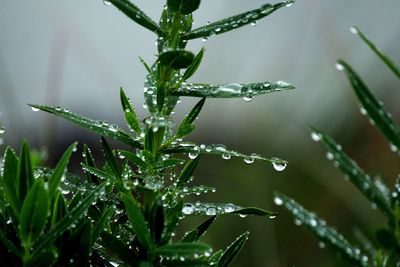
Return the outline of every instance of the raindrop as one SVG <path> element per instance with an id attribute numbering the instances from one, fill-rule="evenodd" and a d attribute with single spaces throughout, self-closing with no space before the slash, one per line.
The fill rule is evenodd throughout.
<path id="1" fill-rule="evenodd" d="M 211 216 L 215 215 L 216 213 L 216 209 L 213 207 L 208 207 L 206 210 L 206 215 Z"/>
<path id="2" fill-rule="evenodd" d="M 272 164 L 274 169 L 277 171 L 281 171 L 285 170 L 285 169 L 287 165 L 286 163 L 277 162 L 273 162 Z"/>
<path id="3" fill-rule="evenodd" d="M 188 154 L 188 155 L 190 159 L 194 159 L 198 157 L 199 153 L 194 151 L 193 151 Z"/>
<path id="4" fill-rule="evenodd" d="M 188 203 L 184 205 L 182 209 L 182 213 L 183 213 L 187 215 L 193 214 L 195 210 L 195 206 L 194 208 L 193 204 Z"/>
<path id="5" fill-rule="evenodd" d="M 31 109 L 33 112 L 36 112 L 40 110 L 40 109 L 32 106 Z"/>
<path id="6" fill-rule="evenodd" d="M 224 210 L 227 214 L 228 213 L 235 211 L 236 209 L 235 205 L 231 203 L 229 203 L 224 206 Z"/>
<path id="7" fill-rule="evenodd" d="M 320 141 L 322 137 L 319 133 L 313 132 L 311 132 L 311 137 L 313 141 L 318 142 Z"/>
<path id="8" fill-rule="evenodd" d="M 111 2 L 107 0 L 103 0 L 103 2 L 106 6 L 110 6 L 111 4 Z"/>
<path id="9" fill-rule="evenodd" d="M 344 66 L 342 64 L 338 63 L 336 63 L 335 66 L 337 70 L 342 71 L 344 70 Z"/>
<path id="10" fill-rule="evenodd" d="M 283 203 L 283 201 L 280 197 L 276 196 L 275 196 L 273 200 L 276 205 L 281 206 Z"/>
<path id="11" fill-rule="evenodd" d="M 257 25 L 257 21 L 252 21 L 251 24 L 252 26 L 256 26 Z"/>
<path id="12" fill-rule="evenodd" d="M 317 225 L 317 221 L 314 219 L 310 219 L 310 224 L 312 227 L 316 227 Z"/>
<path id="13" fill-rule="evenodd" d="M 208 41 L 208 37 L 204 37 L 201 39 L 203 42 L 207 42 Z"/>
<path id="14" fill-rule="evenodd" d="M 247 102 L 249 102 L 253 100 L 255 98 L 252 96 L 247 96 L 243 97 L 243 100 Z"/>
<path id="15" fill-rule="evenodd" d="M 330 152 L 327 152 L 326 154 L 326 158 L 329 160 L 333 160 L 334 159 L 334 155 Z"/>
<path id="16" fill-rule="evenodd" d="M 244 158 L 244 162 L 248 164 L 250 164 L 254 162 L 254 157 L 250 157 L 252 156 Z"/>
<path id="17" fill-rule="evenodd" d="M 359 30 L 355 27 L 350 27 L 350 29 L 349 29 L 351 33 L 356 34 L 360 33 L 359 32 Z"/>
<path id="18" fill-rule="evenodd" d="M 227 160 L 231 159 L 231 154 L 227 153 L 223 153 L 222 156 L 223 159 Z"/>

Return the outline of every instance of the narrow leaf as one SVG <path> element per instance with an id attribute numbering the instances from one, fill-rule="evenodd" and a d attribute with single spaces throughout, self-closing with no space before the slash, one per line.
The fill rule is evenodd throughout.
<path id="1" fill-rule="evenodd" d="M 333 139 L 315 129 L 313 129 L 312 135 L 318 136 L 318 138 L 324 146 L 327 151 L 327 155 L 328 159 L 334 160 L 340 169 L 348 176 L 350 180 L 358 189 L 365 197 L 373 203 L 377 205 L 378 209 L 390 219 L 392 219 L 393 215 L 389 204 L 385 197 L 376 185 L 366 173 L 347 155 L 342 151 L 341 146 L 336 143 Z"/>
<path id="2" fill-rule="evenodd" d="M 141 148 L 142 146 L 139 141 L 134 140 L 129 134 L 125 132 L 117 126 L 108 123 L 103 121 L 96 121 L 69 111 L 69 110 L 58 107 L 39 105 L 34 105 L 30 104 L 31 107 L 50 113 L 69 121 L 74 123 L 84 128 L 88 129 L 101 135 L 109 137 L 122 142 L 126 144 L 130 145 L 136 148 Z"/>
<path id="3" fill-rule="evenodd" d="M 51 224 L 52 226 L 56 224 L 60 221 L 61 221 L 67 212 L 67 205 L 63 196 L 62 193 L 58 192 L 55 199 L 52 215 Z"/>
<path id="4" fill-rule="evenodd" d="M 185 153 L 190 154 L 193 156 L 202 154 L 221 155 L 225 159 L 229 159 L 232 157 L 236 157 L 244 159 L 244 162 L 251 163 L 257 160 L 271 162 L 277 170 L 282 170 L 287 166 L 287 161 L 274 157 L 269 158 L 263 157 L 257 154 L 247 155 L 242 154 L 236 151 L 228 150 L 225 146 L 221 144 L 213 145 L 203 145 L 197 146 L 196 144 L 184 142 L 182 142 L 169 147 L 164 149 L 165 152 L 172 153 Z"/>
<path id="5" fill-rule="evenodd" d="M 170 92 L 174 95 L 181 96 L 197 97 L 218 98 L 244 98 L 250 100 L 255 96 L 275 92 L 286 90 L 294 89 L 296 87 L 286 82 L 282 81 L 278 81 L 274 83 L 267 82 L 261 83 L 244 84 L 234 83 L 218 85 L 202 84 L 196 84 L 190 83 L 182 85 L 178 90 Z"/>
<path id="6" fill-rule="evenodd" d="M 387 56 L 371 41 L 356 27 L 351 27 L 350 30 L 352 33 L 358 35 L 372 50 L 386 65 L 399 79 L 400 77 L 400 68 Z"/>
<path id="7" fill-rule="evenodd" d="M 206 98 L 202 98 L 194 107 L 191 111 L 184 119 L 178 129 L 176 135 L 177 139 L 185 136 L 189 134 L 194 128 L 193 123 L 198 116 L 203 107 L 206 100 Z"/>
<path id="8" fill-rule="evenodd" d="M 63 219 L 58 223 L 52 227 L 50 231 L 43 235 L 41 239 L 37 242 L 35 250 L 33 254 L 39 253 L 42 249 L 53 242 L 67 230 L 70 228 L 73 223 L 74 223 L 85 214 L 85 212 L 92 204 L 102 193 L 105 187 L 105 183 L 99 185 L 89 193 L 87 195 L 84 199 L 65 215 Z"/>
<path id="9" fill-rule="evenodd" d="M 112 234 L 108 232 L 104 231 L 101 235 L 102 240 L 103 240 L 102 244 L 112 256 L 117 258 L 123 261 L 128 263 L 132 266 L 139 266 L 138 260 L 134 252 L 131 250 L 129 248 L 125 243 L 118 239 Z"/>
<path id="10" fill-rule="evenodd" d="M 273 5 L 269 4 L 265 4 L 259 8 L 249 11 L 217 21 L 209 24 L 192 30 L 184 34 L 182 38 L 187 40 L 191 39 L 200 38 L 208 38 L 208 37 L 224 33 L 244 26 L 254 22 L 263 18 L 271 14 L 277 10 L 285 6 L 289 6 L 295 2 L 293 0 L 289 0 L 284 2 Z"/>
<path id="11" fill-rule="evenodd" d="M 160 54 L 158 60 L 162 66 L 169 66 L 173 68 L 174 69 L 180 69 L 189 67 L 192 63 L 194 59 L 194 55 L 190 52 L 185 50 L 170 50 Z"/>
<path id="12" fill-rule="evenodd" d="M 3 178 L 1 183 L 3 187 L 6 199 L 7 199 L 16 216 L 18 217 L 20 212 L 21 204 L 18 198 L 17 187 L 17 179 L 18 159 L 14 151 L 9 147 L 5 151 L 4 161 Z"/>
<path id="13" fill-rule="evenodd" d="M 274 200 L 276 205 L 282 205 L 292 213 L 299 222 L 299 223 L 304 225 L 326 245 L 332 248 L 337 252 L 347 259 L 353 264 L 357 266 L 371 266 L 368 257 L 362 253 L 360 253 L 360 249 L 351 245 L 347 239 L 346 239 L 339 233 L 333 228 L 327 225 L 325 221 L 319 218 L 313 213 L 309 211 L 293 200 L 281 193 L 276 193 Z"/>
<path id="14" fill-rule="evenodd" d="M 49 181 L 49 187 L 48 191 L 50 200 L 54 196 L 59 188 L 62 178 L 65 174 L 67 170 L 67 166 L 69 162 L 69 160 L 73 152 L 76 148 L 77 143 L 74 143 L 67 149 L 63 155 L 55 168 L 50 180 Z"/>
<path id="15" fill-rule="evenodd" d="M 230 265 L 230 264 L 241 250 L 248 238 L 249 234 L 249 232 L 245 232 L 245 233 L 238 237 L 224 252 L 218 262 L 218 267 L 225 267 Z"/>
<path id="16" fill-rule="evenodd" d="M 191 64 L 184 73 L 182 77 L 182 80 L 185 81 L 191 77 L 193 76 L 193 75 L 197 70 L 200 65 L 201 62 L 204 55 L 205 48 L 203 47 L 197 55 L 196 55 Z"/>
<path id="17" fill-rule="evenodd" d="M 183 239 L 182 238 L 182 242 L 197 242 L 201 236 L 203 236 L 214 221 L 215 221 L 216 217 L 217 216 L 213 216 L 209 218 L 201 224 L 195 229 L 187 233 Z"/>
<path id="18" fill-rule="evenodd" d="M 140 209 L 136 201 L 130 193 L 123 193 L 122 196 L 126 211 L 130 220 L 134 231 L 139 241 L 148 251 L 152 251 L 154 245 L 152 242 L 149 229 L 148 228 L 146 222 Z"/>
<path id="19" fill-rule="evenodd" d="M 102 149 L 103 147 L 103 152 L 106 158 L 106 160 L 112 171 L 117 178 L 121 178 L 121 170 L 111 149 L 104 137 L 101 138 Z"/>
<path id="20" fill-rule="evenodd" d="M 155 22 L 142 11 L 135 5 L 128 0 L 107 0 L 111 3 L 127 16 L 134 21 L 140 25 L 155 33 L 160 35 L 164 35 L 164 33 Z"/>
<path id="21" fill-rule="evenodd" d="M 96 168 L 96 165 L 93 157 L 91 152 L 89 148 L 86 144 L 84 144 L 83 149 L 83 155 L 82 153 L 83 158 L 83 162 L 84 164 L 94 168 Z M 87 176 L 87 181 L 94 183 L 98 186 L 99 182 L 96 176 L 89 174 L 91 173 L 85 172 L 86 178 Z"/>
<path id="22" fill-rule="evenodd" d="M 97 224 L 93 231 L 92 238 L 93 242 L 97 242 L 97 240 L 100 236 L 101 232 L 104 231 L 104 230 L 106 226 L 109 221 L 109 219 L 113 213 L 113 209 L 110 207 L 106 209 L 105 209 L 100 218 L 97 222 Z"/>
<path id="23" fill-rule="evenodd" d="M 190 179 L 199 162 L 200 158 L 200 156 L 199 156 L 192 160 L 189 160 L 181 172 L 179 177 L 177 181 L 177 185 L 176 185 L 179 189 L 179 187 L 183 187 Z"/>
<path id="24" fill-rule="evenodd" d="M 141 131 L 141 128 L 139 120 L 137 116 L 134 108 L 129 99 L 125 94 L 122 87 L 120 89 L 120 96 L 121 102 L 125 117 L 125 119 L 129 127 L 139 135 L 140 135 Z"/>
<path id="25" fill-rule="evenodd" d="M 32 165 L 31 160 L 30 150 L 28 144 L 24 141 L 21 148 L 20 156 L 20 160 L 18 165 L 17 176 L 17 182 L 19 202 L 23 203 L 24 200 L 27 193 L 30 189 L 33 184 L 34 180 L 33 169 Z"/>
<path id="26" fill-rule="evenodd" d="M 49 195 L 44 186 L 43 181 L 39 180 L 34 183 L 34 184 L 29 191 L 23 203 L 21 210 L 20 218 L 19 235 L 23 243 L 26 248 L 30 248 L 32 244 L 34 244 L 36 240 L 40 235 L 45 225 L 47 218 L 49 207 Z"/>
<path id="27" fill-rule="evenodd" d="M 202 203 L 199 202 L 195 203 L 186 203 L 183 205 L 182 212 L 185 215 L 206 215 L 211 216 L 227 214 L 237 214 L 247 216 L 247 215 L 266 216 L 270 218 L 274 218 L 279 214 L 276 212 L 272 212 L 257 208 L 251 207 L 243 207 L 230 203 Z"/>
<path id="28" fill-rule="evenodd" d="M 392 146 L 392 150 L 400 150 L 400 129 L 392 119 L 390 115 L 383 109 L 382 105 L 371 92 L 359 76 L 345 61 L 339 60 L 338 62 L 338 66 L 342 66 L 362 106 L 368 114 L 376 126 L 388 140 Z"/>
<path id="29" fill-rule="evenodd" d="M 198 0 L 168 0 L 167 3 L 168 8 L 175 12 L 179 12 L 184 15 L 188 15 L 192 13 L 199 8 L 200 2 L 202 1 Z"/>

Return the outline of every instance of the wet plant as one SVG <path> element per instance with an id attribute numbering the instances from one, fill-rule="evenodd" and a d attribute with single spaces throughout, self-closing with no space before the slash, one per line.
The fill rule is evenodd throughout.
<path id="1" fill-rule="evenodd" d="M 356 232 L 356 237 L 359 241 L 358 245 L 351 244 L 346 238 L 314 213 L 306 209 L 292 199 L 281 193 L 276 193 L 274 200 L 276 205 L 284 205 L 295 217 L 295 224 L 302 224 L 310 230 L 320 240 L 323 247 L 328 247 L 353 266 L 400 267 L 400 176 L 394 186 L 389 188 L 381 178 L 373 179 L 352 160 L 332 138 L 316 129 L 312 128 L 311 137 L 314 141 L 321 143 L 327 151 L 327 158 L 345 174 L 345 179 L 350 181 L 371 203 L 374 208 L 385 216 L 388 224 L 376 230 L 374 234 L 368 235 L 361 232 L 360 230 Z M 391 151 L 399 155 L 400 141 L 400 128 L 393 120 L 390 114 L 384 108 L 382 102 L 377 99 L 353 68 L 343 60 L 339 60 L 336 65 L 337 69 L 345 73 L 361 105 L 361 113 L 367 116 L 371 124 L 378 128 L 388 142 Z M 357 28 L 351 26 L 350 31 L 361 38 L 400 80 L 400 70 L 389 57 L 383 53 Z"/>
<path id="2" fill-rule="evenodd" d="M 66 166 L 75 144 L 68 149 L 54 170 L 32 166 L 29 162 L 29 150 L 24 143 L 19 159 L 11 149 L 7 149 L 2 177 L 2 195 L 6 199 L 1 210 L 4 221 L 12 220 L 3 224 L 4 229 L 0 233 L 2 259 L 17 258 L 20 265 L 29 266 L 69 265 L 76 266 L 228 266 L 234 259 L 248 238 L 249 232 L 242 233 L 224 249 L 213 250 L 209 244 L 199 241 L 218 216 L 227 214 L 240 216 L 255 215 L 270 218 L 276 217 L 277 213 L 253 207 L 245 207 L 231 203 L 187 202 L 187 197 L 215 191 L 211 186 L 192 186 L 193 174 L 204 154 L 218 155 L 224 159 L 238 158 L 249 164 L 256 160 L 265 161 L 278 171 L 284 170 L 287 162 L 278 158 L 261 156 L 257 154 L 247 155 L 228 149 L 222 144 L 196 144 L 185 139 L 195 130 L 195 122 L 208 98 L 242 98 L 247 101 L 258 95 L 291 89 L 292 85 L 284 81 L 243 84 L 229 83 L 218 85 L 190 83 L 189 79 L 194 75 L 205 53 L 204 47 L 195 54 L 184 48 L 191 39 L 206 39 L 256 22 L 283 7 L 292 5 L 293 1 L 271 4 L 192 29 L 193 13 L 200 7 L 200 0 L 167 0 L 158 24 L 129 0 L 107 0 L 105 4 L 115 6 L 131 20 L 154 33 L 157 39 L 157 55 L 154 63 L 150 65 L 141 60 L 147 74 L 144 84 L 144 107 L 150 112 L 148 117 L 140 119 L 125 91 L 120 87 L 120 100 L 128 131 L 112 123 L 87 118 L 60 107 L 39 105 L 30 105 L 33 111 L 45 111 L 67 120 L 101 135 L 101 144 L 106 163 L 100 166 L 94 158 L 88 146 L 84 145 L 82 165 L 84 178 L 66 172 Z M 181 97 L 196 97 L 201 99 L 177 127 L 171 115 Z M 176 236 L 178 223 L 186 217 L 199 215 L 208 216 L 206 220 L 196 228 L 188 231 L 182 236 Z M 114 139 L 125 145 L 126 149 L 112 149 L 106 138 Z"/>

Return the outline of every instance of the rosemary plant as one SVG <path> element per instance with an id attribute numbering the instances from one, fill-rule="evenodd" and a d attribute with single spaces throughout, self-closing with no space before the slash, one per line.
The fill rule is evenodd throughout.
<path id="1" fill-rule="evenodd" d="M 373 241 L 360 231 L 356 236 L 359 241 L 359 246 L 353 245 L 342 235 L 313 213 L 304 208 L 300 204 L 281 193 L 277 193 L 274 200 L 277 205 L 284 205 L 296 218 L 296 224 L 303 224 L 314 233 L 323 244 L 330 248 L 353 266 L 400 267 L 400 176 L 391 190 L 380 178 L 374 180 L 352 160 L 332 138 L 316 129 L 312 129 L 311 137 L 314 141 L 322 143 L 327 151 L 327 158 L 333 161 L 335 166 L 339 168 L 345 174 L 345 178 L 351 182 L 371 203 L 380 212 L 387 218 L 387 225 L 378 229 L 375 233 Z M 345 61 L 339 60 L 336 65 L 337 69 L 345 73 L 361 105 L 361 113 L 367 116 L 372 125 L 376 126 L 389 142 L 390 150 L 399 154 L 400 142 L 400 129 L 383 107 L 382 103 L 376 98 L 359 76 Z M 400 80 L 400 70 L 389 57 L 384 54 L 357 28 L 351 26 L 350 31 L 360 37 L 377 55 Z"/>
<path id="2" fill-rule="evenodd" d="M 145 107 L 150 112 L 147 118 L 139 119 L 131 102 L 121 87 L 120 94 L 122 109 L 129 131 L 124 130 L 115 124 L 87 118 L 60 107 L 37 105 L 30 105 L 33 111 L 43 110 L 77 124 L 101 135 L 101 143 L 106 162 L 102 167 L 97 164 L 88 147 L 84 145 L 82 166 L 85 176 L 79 177 L 66 172 L 67 162 L 76 145 L 72 145 L 66 152 L 54 170 L 31 165 L 28 146 L 24 144 L 19 158 L 10 148 L 6 151 L 5 164 L 1 179 L 1 211 L 2 227 L 0 233 L 0 259 L 4 266 L 90 266 L 229 266 L 248 238 L 249 232 L 242 233 L 225 249 L 213 251 L 210 245 L 198 241 L 218 216 L 226 214 L 276 217 L 276 213 L 253 207 L 244 207 L 230 203 L 191 203 L 185 201 L 188 195 L 196 195 L 216 190 L 206 186 L 190 186 L 194 172 L 203 154 L 221 155 L 225 160 L 234 157 L 241 158 L 247 163 L 259 160 L 271 163 L 276 170 L 282 171 L 288 162 L 277 158 L 266 158 L 257 154 L 247 155 L 228 149 L 223 145 L 199 145 L 184 140 L 195 128 L 194 123 L 208 98 L 243 98 L 250 101 L 254 96 L 294 88 L 284 81 L 244 84 L 230 83 L 221 85 L 197 84 L 188 82 L 199 66 L 205 51 L 203 47 L 196 55 L 185 49 L 189 40 L 218 35 L 252 23 L 269 15 L 283 7 L 293 5 L 292 0 L 276 4 L 266 4 L 256 9 L 211 23 L 192 30 L 193 12 L 200 7 L 200 0 L 168 0 L 162 13 L 159 23 L 155 22 L 135 5 L 127 0 L 107 0 L 105 4 L 115 6 L 129 18 L 156 35 L 158 53 L 154 63 L 150 65 L 141 60 L 148 73 L 145 82 L 144 91 Z M 184 96 L 201 98 L 177 128 L 171 116 L 179 99 Z M 194 215 L 208 215 L 207 220 L 181 237 L 174 237 L 179 221 Z M 113 150 L 105 138 L 112 138 L 127 145 L 127 149 Z"/>

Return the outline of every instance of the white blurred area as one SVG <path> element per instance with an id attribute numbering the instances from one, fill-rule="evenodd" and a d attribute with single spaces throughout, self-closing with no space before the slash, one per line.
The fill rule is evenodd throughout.
<path id="1" fill-rule="evenodd" d="M 307 137 L 307 125 L 315 125 L 328 131 L 343 126 L 345 121 L 355 121 L 358 116 L 356 102 L 344 76 L 335 70 L 334 65 L 337 58 L 347 59 L 395 113 L 396 106 L 392 96 L 399 93 L 395 86 L 400 87 L 393 76 L 363 43 L 347 29 L 355 24 L 387 53 L 400 63 L 398 47 L 400 39 L 399 1 L 353 0 L 299 0 L 293 6 L 282 9 L 258 22 L 256 26 L 248 26 L 232 32 L 211 38 L 205 44 L 200 40 L 193 41 L 187 48 L 196 53 L 202 45 L 207 48 L 203 63 L 193 80 L 212 83 L 273 81 L 284 80 L 296 85 L 296 90 L 257 97 L 250 103 L 237 99 L 226 100 L 216 99 L 209 100 L 198 122 L 199 127 L 194 137 L 201 141 L 235 143 L 239 138 L 249 137 L 254 142 L 271 143 L 272 149 L 283 154 L 284 150 L 302 145 L 299 140 Z M 118 88 L 123 86 L 142 116 L 148 116 L 142 105 L 143 97 L 142 93 L 145 71 L 137 57 L 142 57 L 150 63 L 154 62 L 156 50 L 154 34 L 138 26 L 113 7 L 104 5 L 101 0 L 91 1 L 68 0 L 10 1 L 1 0 L 0 19 L 0 101 L 1 120 L 8 130 L 9 141 L 18 141 L 22 138 L 40 140 L 45 133 L 49 115 L 31 112 L 25 104 L 30 103 L 60 105 L 90 117 L 123 123 L 120 110 Z M 232 0 L 203 0 L 200 10 L 195 12 L 195 27 L 219 19 L 258 7 L 266 2 L 259 0 L 248 1 Z M 133 1 L 157 21 L 164 1 L 138 1 Z M 185 98 L 179 106 L 176 117 L 181 118 L 196 101 Z M 59 128 L 78 129 L 70 124 L 58 121 L 54 124 Z"/>

